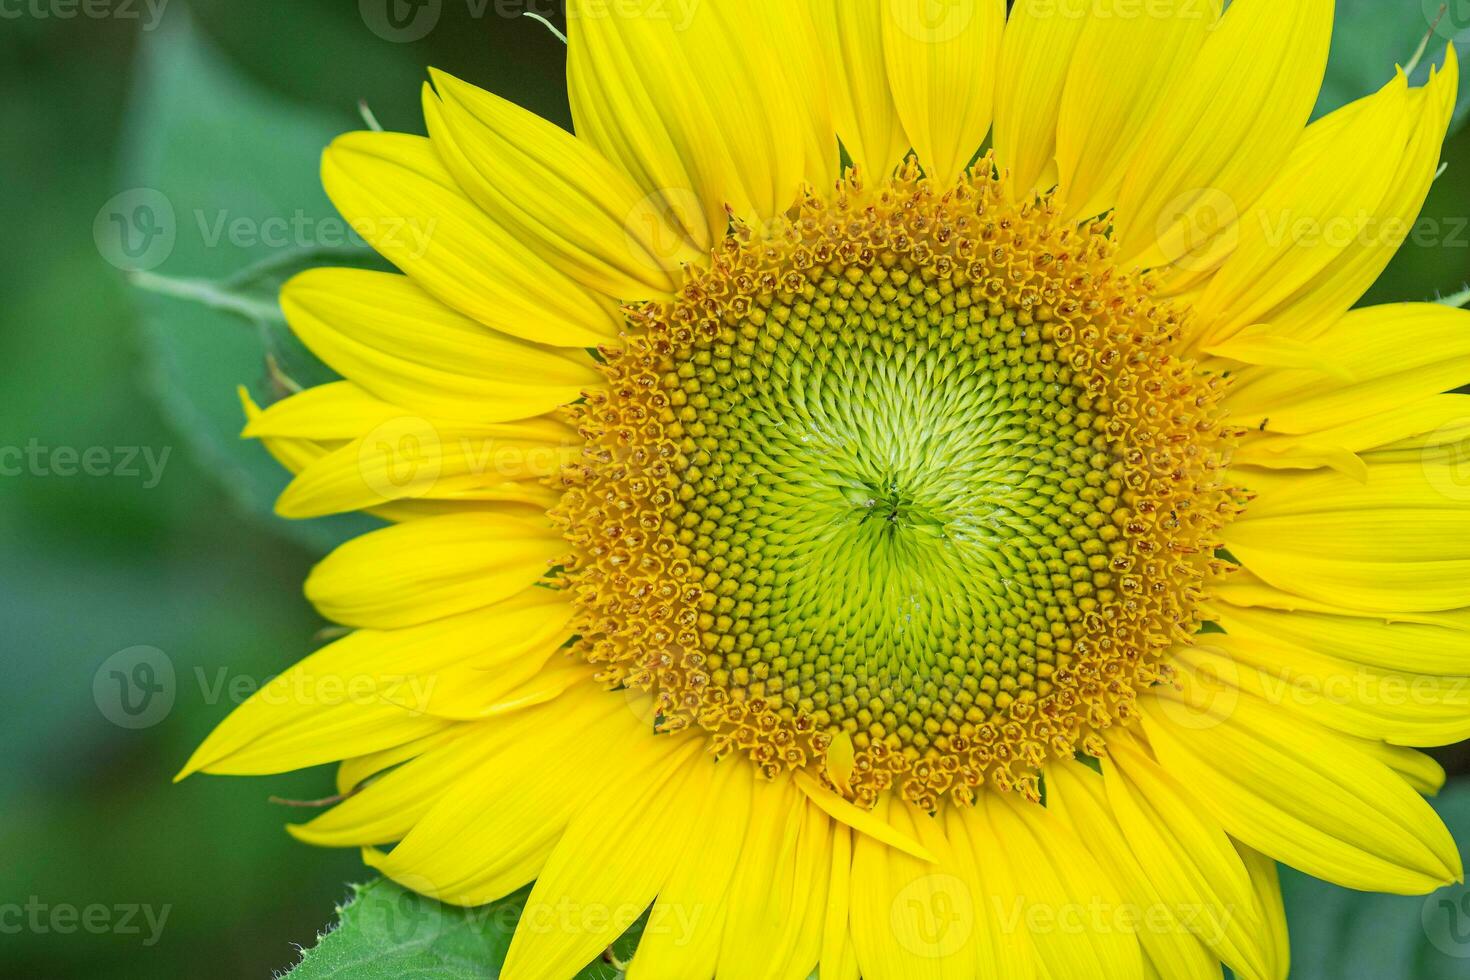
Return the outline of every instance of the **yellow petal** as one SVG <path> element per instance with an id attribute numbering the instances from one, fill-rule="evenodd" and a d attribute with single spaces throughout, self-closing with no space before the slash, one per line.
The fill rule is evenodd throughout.
<path id="1" fill-rule="evenodd" d="M 199 771 L 227 774 L 255 774 L 283 772 L 376 752 L 450 727 L 450 723 L 425 715 L 424 711 L 387 702 L 382 695 L 390 688 L 408 686 L 422 702 L 431 696 L 438 670 L 481 653 L 503 629 L 506 609 L 488 608 L 404 630 L 360 630 L 325 647 L 262 686 L 223 721 L 197 749 L 179 776 Z"/>
<path id="2" fill-rule="evenodd" d="M 1145 730 L 1161 765 L 1192 788 L 1199 804 L 1215 816 L 1232 836 L 1309 874 L 1347 887 L 1400 894 L 1425 894 L 1462 875 L 1454 842 L 1433 810 L 1390 769 L 1333 733 L 1242 693 L 1223 710 L 1191 717 L 1188 705 L 1208 698 L 1188 672 L 1181 672 L 1182 692 L 1160 687 L 1160 695 L 1143 700 Z"/>
<path id="3" fill-rule="evenodd" d="M 430 136 L 462 188 L 498 223 L 510 229 L 543 259 L 591 289 L 620 300 L 665 298 L 675 290 L 679 264 L 703 259 L 645 203 L 645 193 L 590 145 L 549 122 L 493 94 L 441 72 L 433 72 L 435 91 L 425 90 L 425 113 Z M 663 252 L 669 241 L 681 245 L 672 255 Z"/>
<path id="4" fill-rule="evenodd" d="M 1265 422 L 1269 432 L 1296 434 L 1312 433 L 1400 408 L 1408 402 L 1455 389 L 1470 375 L 1470 312 L 1424 302 L 1363 308 L 1349 313 L 1318 337 L 1303 343 L 1304 357 L 1319 365 L 1336 365 L 1335 378 L 1309 370 L 1248 369 L 1241 372 L 1229 395 L 1232 419 L 1252 429 Z"/>
<path id="5" fill-rule="evenodd" d="M 1272 321 L 1274 312 L 1303 286 L 1369 236 L 1382 236 L 1379 211 L 1395 179 L 1399 161 L 1412 134 L 1410 110 L 1412 103 L 1406 77 L 1401 73 L 1376 94 L 1345 107 L 1310 127 L 1278 176 L 1241 220 L 1232 250 L 1194 305 L 1208 345 L 1227 340 L 1249 325 Z"/>
<path id="6" fill-rule="evenodd" d="M 502 972 L 505 977 L 526 980 L 559 980 L 576 972 L 600 954 L 649 907 L 683 855 L 684 845 L 694 833 L 713 775 L 714 761 L 696 758 L 702 747 L 700 739 L 648 735 L 637 744 L 633 758 L 617 758 L 627 770 L 612 780 L 613 791 L 573 816 L 533 887 L 511 943 Z M 604 861 L 611 841 L 617 856 Z"/>
<path id="7" fill-rule="evenodd" d="M 798 770 L 793 773 L 795 785 L 814 803 L 834 819 L 863 834 L 925 862 L 933 862 L 936 858 L 917 841 L 877 815 L 875 811 L 862 809 L 830 792 L 804 771 Z"/>
<path id="8" fill-rule="evenodd" d="M 828 892 L 829 897 L 823 928 L 819 976 L 839 980 L 858 980 L 859 973 L 849 920 L 849 911 L 851 899 L 851 865 L 854 833 L 842 824 L 834 824 L 831 874 Z"/>
<path id="9" fill-rule="evenodd" d="M 998 166 L 1010 173 L 1012 185 L 1021 190 L 1050 187 L 1043 176 L 1054 161 L 1060 105 L 1076 46 L 1088 21 L 1084 11 L 1077 16 L 1058 15 L 1069 8 L 1060 7 L 1054 0 L 1017 0 L 1012 7 L 1003 40 L 997 83 L 992 141 Z"/>
<path id="10" fill-rule="evenodd" d="M 1458 676 L 1421 675 L 1375 669 L 1277 641 L 1221 634 L 1209 636 L 1195 646 L 1176 652 L 1176 662 L 1194 672 L 1202 685 L 1228 685 L 1336 731 L 1359 738 L 1403 745 L 1447 745 L 1470 736 L 1470 664 L 1463 665 Z"/>
<path id="11" fill-rule="evenodd" d="M 1276 862 L 1250 847 L 1237 842 L 1236 846 L 1249 871 L 1259 907 L 1264 911 L 1268 930 L 1270 959 L 1267 980 L 1287 980 L 1290 968 L 1290 946 L 1287 923 Z"/>
<path id="12" fill-rule="evenodd" d="M 499 602 L 531 588 L 566 551 L 566 544 L 548 522 L 527 521 L 523 516 L 489 511 L 413 521 L 366 534 L 344 543 L 314 569 L 306 581 L 305 593 L 324 617 L 345 625 L 389 629 L 420 623 Z"/>
<path id="13" fill-rule="evenodd" d="M 1021 919 L 1026 901 L 1023 880 L 1014 874 L 1008 862 L 1006 841 L 1000 837 L 983 811 L 983 803 L 973 807 L 947 806 L 943 815 L 945 835 L 949 841 L 954 873 L 973 893 L 973 912 L 975 971 L 976 977 L 1003 977 L 1009 980 L 1033 980 L 1042 974 L 1031 938 Z M 963 904 L 932 909 L 937 922 L 962 922 Z"/>
<path id="14" fill-rule="evenodd" d="M 490 327 L 530 341 L 568 347 L 591 347 L 615 337 L 621 325 L 615 302 L 590 291 L 538 258 L 509 230 L 495 223 L 464 195 L 427 138 L 388 133 L 351 133 L 336 139 L 323 156 L 322 179 L 330 198 L 352 227 L 384 256 L 440 301 Z"/>
<path id="15" fill-rule="evenodd" d="M 612 7 L 594 0 L 574 0 L 567 8 L 571 26 L 568 81 L 577 133 L 619 165 L 648 193 L 664 203 L 701 251 L 725 233 L 727 205 L 737 217 L 753 222 L 785 211 L 797 199 L 805 170 L 803 122 L 809 122 L 795 101 L 785 97 L 786 74 L 767 35 L 768 18 L 733 7 L 700 3 L 651 15 L 647 10 Z"/>
<path id="16" fill-rule="evenodd" d="M 1003 929 L 1030 928 L 1047 930 L 1035 940 L 1035 955 L 1049 976 L 1057 977 L 1104 976 L 1110 978 L 1142 978 L 1142 956 L 1136 933 L 1137 924 L 1118 916 L 1108 917 L 1106 930 L 1090 925 L 1086 909 L 1121 910 L 1123 902 L 1115 884 L 1108 879 L 1082 840 L 1078 839 L 1058 816 L 1015 795 L 990 792 L 983 794 L 985 813 L 1001 845 L 1023 901 L 999 908 Z"/>
<path id="17" fill-rule="evenodd" d="M 717 975 L 742 976 L 808 977 L 818 960 L 831 870 L 834 822 L 818 808 L 809 804 L 789 780 L 761 781 L 756 785 L 743 847 L 731 888 Z"/>
<path id="18" fill-rule="evenodd" d="M 995 82 L 1006 15 L 1004 0 L 957 0 L 936 5 L 928 0 L 892 0 L 884 5 L 883 45 L 892 97 L 904 131 L 927 175 L 945 185 L 952 184 L 977 154 L 990 127 Z"/>
<path id="19" fill-rule="evenodd" d="M 1344 660 L 1383 670 L 1396 670 L 1430 675 L 1463 673 L 1467 668 L 1466 649 L 1470 644 L 1470 620 L 1458 627 L 1422 622 L 1397 622 L 1365 615 L 1339 615 L 1309 610 L 1290 611 L 1233 603 L 1234 591 L 1223 592 L 1227 602 L 1218 604 L 1215 616 L 1231 635 L 1288 644 L 1305 649 L 1329 653 Z"/>
<path id="20" fill-rule="evenodd" d="M 480 766 L 463 772 L 444 790 L 391 852 L 368 854 L 368 863 L 389 877 L 434 898 L 460 905 L 481 905 L 506 896 L 539 875 L 575 813 L 583 812 L 609 782 L 640 774 L 635 759 L 637 741 L 652 738 L 621 700 L 592 685 L 584 685 L 512 722 L 524 721 L 527 727 L 515 729 L 519 737 L 498 740 L 497 748 Z M 608 758 L 620 759 L 622 766 L 608 766 Z M 498 719 L 485 726 L 506 724 Z"/>
<path id="21" fill-rule="evenodd" d="M 963 881 L 947 869 L 954 864 L 921 862 L 866 835 L 856 838 L 853 851 L 849 909 L 852 937 L 861 973 L 864 977 L 901 977 L 927 980 L 969 975 L 974 955 L 968 945 L 972 936 L 975 898 Z M 883 797 L 873 811 L 874 818 L 903 827 L 900 821 L 908 823 L 910 835 L 916 830 L 905 803 Z M 934 823 L 931 817 L 921 813 L 912 819 Z M 942 863 L 945 854 L 936 855 Z"/>
<path id="22" fill-rule="evenodd" d="M 1412 230 L 1440 165 L 1443 142 L 1457 97 L 1459 75 L 1455 52 L 1451 47 L 1444 68 L 1435 72 L 1427 88 L 1414 90 L 1408 118 L 1412 128 L 1406 147 L 1389 146 L 1375 165 L 1394 169 L 1389 192 L 1367 219 L 1364 233 L 1354 236 L 1350 246 L 1265 317 L 1278 333 L 1311 336 L 1351 308 L 1378 278 Z"/>
<path id="23" fill-rule="evenodd" d="M 711 782 L 705 801 L 705 811 L 695 824 L 700 830 L 660 891 L 628 971 L 629 980 L 682 980 L 715 975 L 729 902 L 729 890 L 743 852 L 751 810 L 752 792 L 767 788 L 755 785 L 755 769 L 742 760 L 734 759 L 712 766 Z"/>
<path id="24" fill-rule="evenodd" d="M 401 409 L 372 395 L 349 380 L 316 386 L 287 397 L 251 417 L 241 435 L 246 438 L 302 439 L 326 442 L 351 440 L 401 415 Z"/>
<path id="25" fill-rule="evenodd" d="M 1169 0 L 1151 5 L 1146 16 L 1088 16 L 1070 67 L 1057 116 L 1057 160 L 1059 172 L 1059 192 L 1067 203 L 1068 212 L 1078 218 L 1090 218 L 1110 209 L 1147 128 L 1161 109 L 1172 108 L 1176 87 L 1194 62 L 1221 12 L 1217 0 Z"/>
<path id="26" fill-rule="evenodd" d="M 829 91 L 831 110 L 837 133 L 852 162 L 875 179 L 886 179 L 905 156 L 911 145 L 902 125 L 887 78 L 887 63 L 883 43 L 885 13 L 883 4 L 853 3 L 848 0 L 812 0 L 811 11 L 831 81 Z"/>
<path id="27" fill-rule="evenodd" d="M 307 517 L 378 507 L 390 502 L 417 499 L 496 500 L 545 506 L 548 489 L 538 481 L 556 474 L 581 455 L 577 437 L 559 421 L 543 418 L 484 426 L 430 419 L 404 412 L 304 467 L 277 502 L 277 513 L 287 517 Z"/>
<path id="28" fill-rule="evenodd" d="M 431 416 L 487 422 L 507 421 L 540 415 L 579 399 L 581 391 L 604 382 L 586 355 L 530 343 L 488 329 L 433 299 L 407 277 L 352 269 L 319 269 L 300 274 L 282 288 L 281 305 L 295 335 L 329 366 L 386 402 Z"/>
<path id="29" fill-rule="evenodd" d="M 528 712 L 520 717 L 496 724 L 456 725 L 433 739 L 410 743 L 398 752 L 417 747 L 421 750 L 397 760 L 400 764 L 365 785 L 355 782 L 348 788 L 358 790 L 308 823 L 288 826 L 290 833 L 299 840 L 320 846 L 366 846 L 391 844 L 404 837 L 441 796 L 463 780 L 478 775 L 479 770 L 519 739 L 535 736 L 536 726 L 547 723 L 547 714 Z"/>
<path id="30" fill-rule="evenodd" d="M 1151 268 L 1189 257 L 1192 236 L 1222 200 L 1238 216 L 1265 190 L 1295 145 L 1315 104 L 1325 68 L 1333 19 L 1333 0 L 1299 0 L 1290 4 L 1271 0 L 1235 0 L 1205 43 L 1191 70 L 1181 78 L 1167 112 L 1160 113 L 1146 132 L 1119 194 L 1116 217 L 1121 259 Z"/>
<path id="31" fill-rule="evenodd" d="M 1102 866 L 1119 883 L 1146 923 L 1138 932 L 1145 954 L 1160 976 L 1172 977 L 1220 977 L 1220 958 L 1206 947 L 1190 928 L 1200 929 L 1210 917 L 1208 934 L 1217 943 L 1222 933 L 1219 906 L 1200 902 L 1197 887 L 1165 891 L 1165 885 L 1178 878 L 1178 859 L 1171 850 L 1159 850 L 1158 839 L 1165 830 L 1150 828 L 1146 837 L 1135 841 L 1122 826 L 1104 791 L 1103 777 L 1081 763 L 1066 759 L 1046 768 L 1047 808 L 1056 811 L 1082 839 L 1088 841 Z M 1200 821 L 1193 813 L 1188 817 L 1192 826 Z"/>
<path id="32" fill-rule="evenodd" d="M 1261 944 L 1260 912 L 1254 907 L 1249 875 L 1219 824 L 1202 815 L 1187 786 L 1153 762 L 1133 737 L 1116 730 L 1109 739 L 1109 756 L 1101 762 L 1107 798 L 1126 839 L 1133 844 L 1144 867 L 1161 892 L 1180 904 L 1175 908 L 1196 912 L 1187 916 L 1187 926 L 1239 975 L 1264 977 L 1268 956 Z"/>

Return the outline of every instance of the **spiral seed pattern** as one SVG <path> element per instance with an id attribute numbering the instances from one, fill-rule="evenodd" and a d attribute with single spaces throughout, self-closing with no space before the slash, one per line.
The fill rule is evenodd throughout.
<path id="1" fill-rule="evenodd" d="M 985 783 L 1039 798 L 1038 771 L 1049 758 L 1104 752 L 1096 732 L 1131 717 L 1138 691 L 1168 680 L 1167 650 L 1197 633 L 1204 580 L 1228 569 L 1215 555 L 1219 530 L 1239 509 L 1239 495 L 1220 479 L 1232 437 L 1216 409 L 1224 383 L 1172 354 L 1183 323 L 1139 275 L 1119 272 L 1103 227 L 1075 228 L 1044 200 L 1015 204 L 987 162 L 944 194 L 910 170 L 871 189 L 851 175 L 830 200 L 811 197 L 763 232 L 738 226 L 672 303 L 632 307 L 624 345 L 604 351 L 607 384 L 571 411 L 587 443 L 583 460 L 566 471 L 559 518 L 571 547 L 565 573 L 581 610 L 578 646 L 609 684 L 652 691 L 663 728 L 704 727 L 718 752 L 743 751 L 770 775 L 802 768 L 864 805 L 889 788 L 930 811 L 947 798 L 966 805 Z"/>

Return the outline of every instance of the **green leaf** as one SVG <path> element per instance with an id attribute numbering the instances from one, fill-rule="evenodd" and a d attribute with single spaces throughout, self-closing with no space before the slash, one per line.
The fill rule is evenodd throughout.
<path id="1" fill-rule="evenodd" d="M 1396 65 L 1408 66 L 1423 43 L 1428 39 L 1424 54 L 1410 79 L 1418 86 L 1427 80 L 1431 66 L 1442 65 L 1448 43 L 1453 40 L 1463 64 L 1470 55 L 1470 5 L 1462 0 L 1337 0 L 1335 25 L 1326 75 L 1314 118 L 1378 90 L 1392 78 Z M 1456 132 L 1470 117 L 1470 86 L 1462 80 L 1460 98 L 1450 130 Z"/>
<path id="2" fill-rule="evenodd" d="M 333 980 L 339 978 L 367 980 L 421 976 L 457 980 L 476 980 L 498 977 L 530 889 L 525 889 L 495 904 L 469 909 L 443 905 L 406 890 L 392 882 L 381 879 L 355 888 L 351 900 L 338 910 L 339 922 L 311 949 L 303 951 L 302 961 L 287 975 L 291 980 Z M 579 972 L 576 980 L 617 980 L 624 972 L 614 964 L 600 959 Z M 625 963 L 632 955 L 643 926 L 642 919 L 614 944 L 612 959 Z"/>
<path id="3" fill-rule="evenodd" d="M 243 510 L 319 552 L 378 524 L 360 516 L 291 523 L 273 517 L 272 504 L 290 477 L 258 443 L 240 440 L 243 416 L 235 388 L 244 383 L 262 405 L 278 400 L 294 388 L 330 381 L 334 375 L 290 336 L 275 296 L 285 278 L 314 264 L 378 265 L 371 252 L 335 213 L 318 183 L 319 156 L 334 135 L 355 126 L 351 113 L 332 116 L 282 103 L 238 75 L 178 11 L 140 42 L 136 89 L 125 128 L 124 190 L 104 205 L 93 228 L 100 254 L 134 281 L 150 392 L 193 452 Z"/>
<path id="4" fill-rule="evenodd" d="M 1352 892 L 1283 868 L 1282 880 L 1293 949 L 1292 980 L 1337 980 L 1360 977 L 1375 980 L 1461 980 L 1470 975 L 1470 890 L 1463 885 L 1449 886 L 1429 896 L 1393 896 Z M 1461 780 L 1432 802 L 1454 835 L 1462 854 L 1470 852 L 1470 780 Z"/>

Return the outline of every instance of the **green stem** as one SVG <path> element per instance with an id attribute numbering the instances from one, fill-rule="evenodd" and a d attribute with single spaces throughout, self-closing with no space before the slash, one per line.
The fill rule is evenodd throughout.
<path id="1" fill-rule="evenodd" d="M 283 319 L 278 304 L 250 299 L 229 290 L 228 285 L 207 280 L 175 278 L 138 270 L 128 277 L 133 284 L 149 292 L 197 302 L 210 308 L 236 313 L 256 322 Z"/>
<path id="2" fill-rule="evenodd" d="M 566 34 L 561 31 L 541 14 L 535 12 L 525 11 L 522 15 L 537 21 L 541 23 L 557 37 L 564 45 L 568 43 L 568 38 Z"/>

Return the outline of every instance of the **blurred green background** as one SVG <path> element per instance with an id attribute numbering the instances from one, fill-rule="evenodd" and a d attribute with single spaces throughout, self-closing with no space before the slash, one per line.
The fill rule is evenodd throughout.
<path id="1" fill-rule="evenodd" d="M 0 919 L 0 976 L 265 976 L 290 966 L 328 920 L 348 881 L 367 879 L 355 853 L 312 850 L 291 841 L 280 828 L 299 815 L 269 797 L 312 799 L 332 792 L 328 771 L 252 780 L 196 777 L 175 788 L 169 779 L 203 736 L 240 697 L 311 650 L 323 625 L 301 596 L 300 584 L 317 555 L 354 527 L 347 521 L 288 527 L 268 517 L 269 501 L 285 480 L 256 445 L 237 444 L 237 382 L 268 398 L 279 383 L 265 366 L 268 351 L 291 377 L 310 382 L 318 369 L 292 348 L 269 313 L 273 286 L 291 269 L 327 259 L 372 262 L 346 242 L 315 182 L 318 151 L 334 133 L 359 127 L 357 101 L 364 100 L 386 128 L 422 132 L 418 101 L 425 66 L 437 65 L 567 125 L 563 45 L 523 10 L 561 17 L 547 0 L 430 1 L 387 20 L 383 2 L 174 0 L 27 0 L 0 5 L 0 221 L 12 238 L 0 295 L 0 444 L 27 452 L 24 475 L 0 477 L 0 660 L 12 671 L 0 699 L 0 733 L 8 758 L 0 784 L 0 904 L 23 905 L 27 924 L 16 932 Z M 1450 166 L 1427 205 L 1434 231 L 1406 247 L 1370 299 L 1427 299 L 1460 289 L 1470 269 L 1470 131 L 1462 131 L 1445 151 Z M 1426 27 L 1420 0 L 1343 5 L 1349 18 L 1371 8 L 1395 7 L 1393 27 L 1344 19 L 1326 100 L 1363 95 L 1412 53 Z M 121 268 L 161 241 L 153 291 L 131 285 Z M 135 715 L 117 684 L 165 685 L 170 693 Z M 1464 747 L 1439 754 L 1454 772 L 1467 772 Z M 1314 905 L 1336 900 L 1298 887 Z"/>

